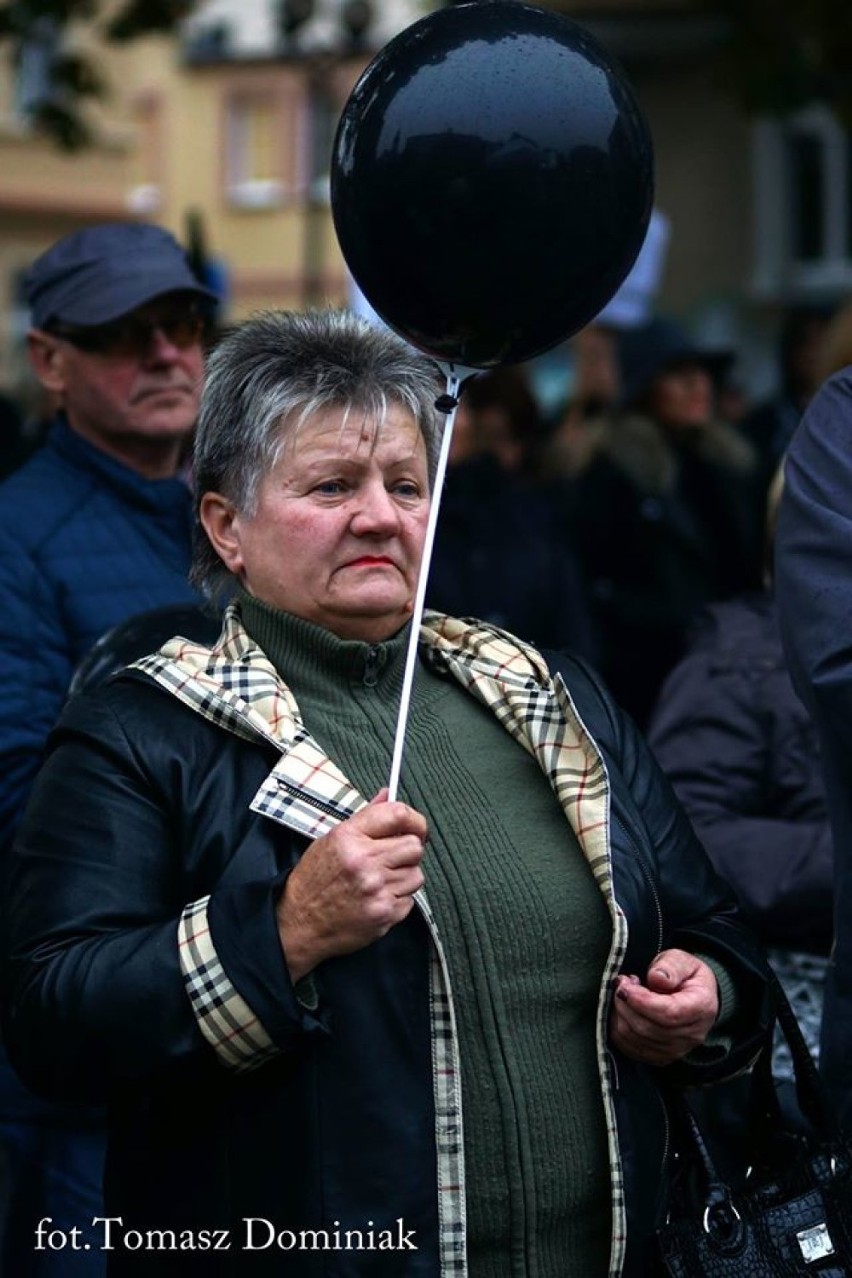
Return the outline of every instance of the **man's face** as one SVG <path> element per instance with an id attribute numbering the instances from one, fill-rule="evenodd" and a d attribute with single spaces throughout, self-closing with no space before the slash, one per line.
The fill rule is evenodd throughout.
<path id="1" fill-rule="evenodd" d="M 193 428 L 198 412 L 203 373 L 202 324 L 191 295 L 176 293 L 161 296 L 112 324 L 93 329 L 40 332 L 31 335 L 31 351 L 39 347 L 38 358 L 48 368 L 50 381 L 39 373 L 43 382 L 57 395 L 72 427 L 90 442 L 119 457 L 135 449 L 179 444 Z"/>

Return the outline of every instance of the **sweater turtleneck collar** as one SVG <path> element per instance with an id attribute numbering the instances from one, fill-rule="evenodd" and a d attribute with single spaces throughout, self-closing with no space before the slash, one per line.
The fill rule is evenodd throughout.
<path id="1" fill-rule="evenodd" d="M 328 694 L 330 682 L 342 686 L 354 684 L 391 692 L 401 689 L 409 630 L 408 624 L 385 642 L 371 644 L 356 640 L 343 640 L 324 627 L 269 605 L 240 588 L 236 596 L 243 625 L 251 638 L 263 651 L 299 701 L 301 695 Z"/>

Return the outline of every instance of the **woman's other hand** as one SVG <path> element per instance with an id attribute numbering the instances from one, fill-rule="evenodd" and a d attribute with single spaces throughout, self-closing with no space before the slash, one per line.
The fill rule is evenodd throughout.
<path id="1" fill-rule="evenodd" d="M 714 973 L 702 960 L 682 950 L 670 949 L 660 953 L 649 967 L 644 986 L 637 976 L 622 975 L 617 978 L 610 1018 L 610 1038 L 613 1045 L 626 1055 L 645 1063 L 661 1066 L 674 1062 L 704 1043 L 717 1017 L 719 1009 L 718 987 Z"/>

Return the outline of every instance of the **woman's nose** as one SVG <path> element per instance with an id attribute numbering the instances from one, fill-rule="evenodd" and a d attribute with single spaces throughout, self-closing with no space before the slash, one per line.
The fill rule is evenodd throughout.
<path id="1" fill-rule="evenodd" d="M 386 489 L 383 482 L 364 484 L 359 492 L 352 524 L 353 531 L 359 534 L 395 531 L 398 525 L 399 511 L 391 493 Z"/>

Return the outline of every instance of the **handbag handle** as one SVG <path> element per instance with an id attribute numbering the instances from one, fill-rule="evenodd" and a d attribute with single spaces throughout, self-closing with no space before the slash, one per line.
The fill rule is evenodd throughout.
<path id="1" fill-rule="evenodd" d="M 838 1136 L 838 1127 L 816 1066 L 789 1001 L 777 977 L 772 972 L 768 982 L 774 1016 L 763 1048 L 752 1070 L 752 1093 L 749 1108 L 752 1149 L 757 1152 L 765 1151 L 769 1162 L 773 1147 L 777 1149 L 779 1135 L 799 1145 L 819 1140 L 832 1145 Z M 727 1199 L 729 1192 L 715 1165 L 698 1123 L 685 1097 L 678 1090 L 668 1092 L 668 1108 L 701 1173 L 709 1199 Z M 812 1135 L 791 1133 L 789 1120 L 783 1113 L 772 1074 L 772 1033 L 776 1021 L 789 1047 L 793 1064 L 796 1097 L 801 1113 L 810 1126 Z"/>
<path id="2" fill-rule="evenodd" d="M 770 983 L 774 1018 L 791 1050 L 799 1108 L 810 1129 L 784 1116 L 772 1077 L 771 1032 L 752 1071 L 748 1134 L 753 1138 L 748 1153 L 752 1165 L 742 1184 L 720 1179 L 698 1122 L 684 1095 L 677 1093 L 670 1112 L 680 1127 L 683 1144 L 676 1148 L 668 1214 L 657 1234 L 662 1270 L 670 1275 L 784 1274 L 801 1273 L 850 1274 L 849 1218 L 850 1150 L 833 1119 L 827 1095 L 786 995 L 773 973 Z"/>
<path id="3" fill-rule="evenodd" d="M 819 1139 L 831 1141 L 837 1137 L 838 1126 L 820 1076 L 788 998 L 776 976 L 772 972 L 769 983 L 774 1017 L 789 1047 L 794 1072 L 795 1092 L 800 1111 Z M 760 1142 L 767 1142 L 784 1126 L 782 1112 L 772 1074 L 771 1033 L 769 1041 L 756 1062 L 753 1070 L 756 1136 Z"/>

